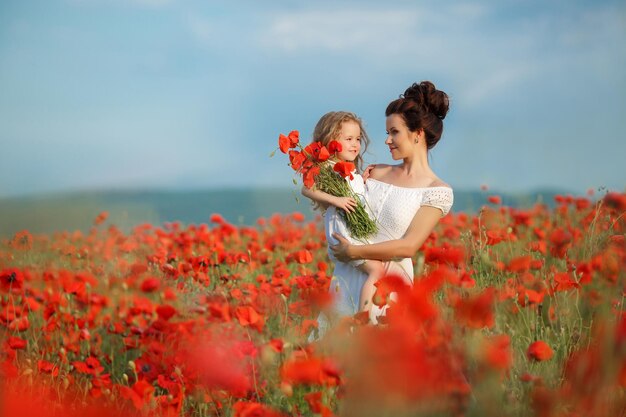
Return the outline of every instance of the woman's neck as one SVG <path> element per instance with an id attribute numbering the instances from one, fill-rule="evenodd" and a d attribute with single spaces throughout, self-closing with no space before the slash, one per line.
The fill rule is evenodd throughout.
<path id="1" fill-rule="evenodd" d="M 424 176 L 435 176 L 429 165 L 428 160 L 427 154 L 424 152 L 417 152 L 412 155 L 408 157 L 404 158 L 403 162 L 399 167 L 404 173 L 407 177 L 418 178 Z"/>

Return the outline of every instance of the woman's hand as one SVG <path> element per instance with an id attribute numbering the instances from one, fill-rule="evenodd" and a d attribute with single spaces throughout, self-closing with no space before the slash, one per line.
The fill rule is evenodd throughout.
<path id="1" fill-rule="evenodd" d="M 347 212 L 353 212 L 355 211 L 357 206 L 357 202 L 352 198 L 348 197 L 337 197 L 335 196 L 332 201 L 332 204 L 336 207 L 342 209 Z"/>
<path id="2" fill-rule="evenodd" d="M 376 164 L 370 164 L 365 168 L 363 174 L 362 172 L 362 176 L 364 180 L 364 183 L 369 177 L 371 172 L 376 166 Z"/>
<path id="3" fill-rule="evenodd" d="M 335 245 L 330 245 L 330 248 L 333 254 L 339 261 L 346 262 L 351 261 L 352 259 L 349 253 L 350 247 L 352 246 L 347 239 L 346 239 L 341 235 L 337 233 L 333 233 L 332 236 L 340 242 Z"/>

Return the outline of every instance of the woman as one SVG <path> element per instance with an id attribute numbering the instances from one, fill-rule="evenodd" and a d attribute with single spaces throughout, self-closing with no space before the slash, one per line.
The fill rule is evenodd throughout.
<path id="1" fill-rule="evenodd" d="M 332 235 L 340 242 L 330 247 L 336 258 L 344 262 L 336 263 L 331 291 L 337 295 L 336 313 L 340 315 L 351 315 L 357 312 L 361 287 L 365 279 L 364 274 L 351 266 L 348 262 L 361 259 L 377 259 L 383 261 L 392 261 L 388 273 L 400 274 L 410 285 L 413 280 L 412 258 L 430 234 L 440 218 L 447 214 L 453 203 L 453 190 L 433 172 L 428 163 L 428 153 L 440 140 L 443 129 L 443 122 L 448 110 L 448 96 L 427 80 L 408 88 L 400 98 L 391 102 L 386 109 L 387 144 L 393 160 L 402 161 L 399 165 L 376 165 L 369 171 L 365 194 L 370 210 L 379 225 L 380 232 L 367 245 L 353 245 L 341 235 Z M 369 315 L 374 323 L 384 311 L 373 305 Z"/>

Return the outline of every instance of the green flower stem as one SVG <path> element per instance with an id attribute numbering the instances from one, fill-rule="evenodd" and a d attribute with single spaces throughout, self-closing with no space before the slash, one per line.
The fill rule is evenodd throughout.
<path id="1" fill-rule="evenodd" d="M 358 240 L 364 240 L 375 234 L 378 230 L 377 224 L 371 219 L 359 197 L 352 189 L 347 180 L 334 171 L 331 164 L 325 164 L 321 166 L 320 172 L 316 178 L 315 185 L 319 190 L 338 197 L 351 197 L 357 202 L 357 206 L 354 212 L 347 212 L 341 209 L 341 214 L 344 218 L 349 231 L 352 237 Z"/>

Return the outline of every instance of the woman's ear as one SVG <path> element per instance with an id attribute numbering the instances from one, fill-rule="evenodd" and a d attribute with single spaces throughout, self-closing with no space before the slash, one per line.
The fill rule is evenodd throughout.
<path id="1" fill-rule="evenodd" d="M 425 141 L 425 133 L 423 129 L 418 129 L 415 133 L 416 137 L 415 135 L 416 144 L 417 143 L 421 141 Z"/>
<path id="2" fill-rule="evenodd" d="M 423 129 L 419 129 L 411 133 L 411 135 L 413 140 L 415 144 L 419 143 L 421 140 L 425 140 L 424 133 Z"/>

